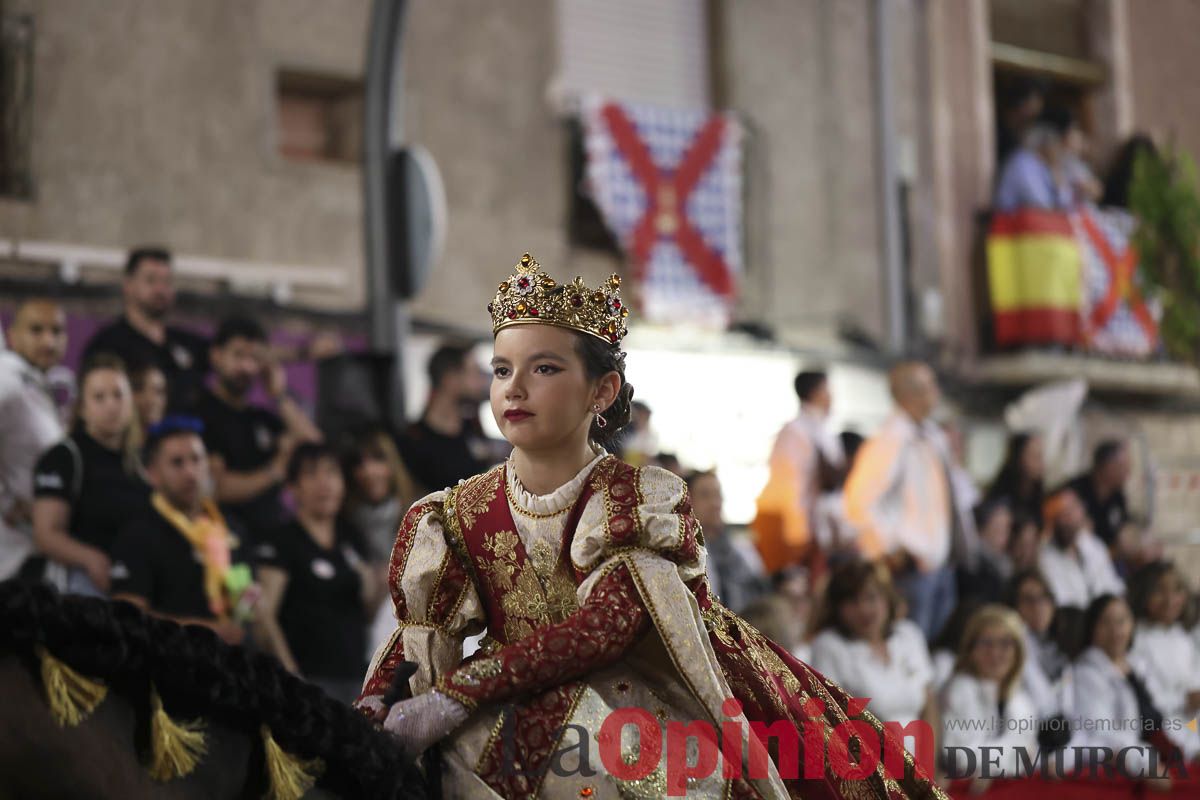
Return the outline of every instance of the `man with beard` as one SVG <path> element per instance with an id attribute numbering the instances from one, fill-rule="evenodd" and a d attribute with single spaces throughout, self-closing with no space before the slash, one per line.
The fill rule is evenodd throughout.
<path id="1" fill-rule="evenodd" d="M 62 308 L 54 301 L 31 298 L 19 306 L 8 333 L 11 350 L 0 351 L 0 580 L 12 577 L 32 552 L 31 514 L 33 497 L 33 469 L 40 455 L 61 438 L 63 431 L 58 408 L 47 377 L 48 371 L 62 361 L 67 342 L 66 320 Z"/>
<path id="2" fill-rule="evenodd" d="M 239 561 L 237 543 L 208 494 L 210 482 L 209 464 L 201 436 L 202 423 L 190 417 L 170 416 L 150 429 L 143 455 L 147 474 L 154 491 L 151 500 L 152 510 L 127 524 L 113 544 L 112 588 L 113 598 L 131 603 L 149 613 L 182 623 L 207 626 L 228 643 L 239 644 L 245 635 L 241 625 L 233 619 L 237 597 L 230 593 L 230 570 L 246 570 L 233 564 Z"/>
<path id="3" fill-rule="evenodd" d="M 479 406 L 487 396 L 487 378 L 472 355 L 472 347 L 467 344 L 442 344 L 427 362 L 431 388 L 428 402 L 420 419 L 409 426 L 398 439 L 398 448 L 405 465 L 423 490 L 434 491 L 456 485 L 460 480 L 477 474 L 505 456 L 494 453 L 478 425 Z"/>
<path id="4" fill-rule="evenodd" d="M 152 363 L 163 372 L 168 384 L 168 409 L 173 412 L 189 408 L 195 403 L 208 370 L 207 343 L 201 337 L 182 329 L 167 325 L 165 321 L 174 305 L 175 295 L 170 252 L 159 247 L 141 247 L 131 251 L 127 259 L 122 290 L 125 309 L 121 317 L 95 334 L 85 349 L 84 362 L 101 351 L 118 355 L 130 370 Z"/>
<path id="5" fill-rule="evenodd" d="M 207 447 L 217 500 L 234 523 L 244 526 L 244 532 L 254 540 L 281 525 L 285 518 L 279 496 L 288 460 L 295 446 L 304 441 L 321 441 L 321 433 L 288 391 L 283 367 L 268 355 L 266 333 L 257 320 L 234 315 L 222 321 L 215 335 L 209 355 L 216 379 L 210 388 L 202 389 L 194 413 L 204 423 L 204 442 Z M 276 405 L 278 414 L 249 402 L 250 392 L 259 379 Z"/>
<path id="6" fill-rule="evenodd" d="M 1070 487 L 1064 487 L 1051 495 L 1044 502 L 1044 522 L 1050 529 L 1050 535 L 1042 546 L 1039 558 L 1039 568 L 1048 581 L 1057 606 L 1085 610 L 1091 601 L 1104 594 L 1124 595 L 1125 587 L 1116 572 L 1110 553 L 1098 537 L 1089 530 L 1085 509 L 1078 495 Z"/>

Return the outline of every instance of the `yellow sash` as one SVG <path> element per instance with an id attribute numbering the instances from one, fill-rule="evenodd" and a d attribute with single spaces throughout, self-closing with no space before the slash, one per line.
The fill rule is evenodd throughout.
<path id="1" fill-rule="evenodd" d="M 200 559 L 204 567 L 204 586 L 210 609 L 219 619 L 227 616 L 229 608 L 225 592 L 225 578 L 231 564 L 231 551 L 233 539 L 220 512 L 211 500 L 204 500 L 204 513 L 194 521 L 173 506 L 158 492 L 152 494 L 151 501 L 154 508 L 184 536 Z"/>

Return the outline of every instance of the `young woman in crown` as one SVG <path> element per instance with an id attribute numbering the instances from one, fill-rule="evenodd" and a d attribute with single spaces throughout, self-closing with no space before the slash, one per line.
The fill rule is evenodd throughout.
<path id="1" fill-rule="evenodd" d="M 603 449 L 629 420 L 632 387 L 625 382 L 622 342 L 628 313 L 621 302 L 617 275 L 599 289 L 553 281 L 527 253 L 489 305 L 495 331 L 491 411 L 513 451 L 507 463 L 416 502 L 402 522 L 392 554 L 389 581 L 399 627 L 374 658 L 357 706 L 395 734 L 410 754 L 441 742 L 443 792 L 453 798 L 609 798 L 686 796 L 722 798 L 922 797 L 940 794 L 915 768 L 903 748 L 890 736 L 884 749 L 905 760 L 904 776 L 889 777 L 882 763 L 864 779 L 846 778 L 830 765 L 839 755 L 833 729 L 851 715 L 882 731 L 875 717 L 851 707 L 843 690 L 815 673 L 722 606 L 708 590 L 702 532 L 692 516 L 685 482 L 663 469 L 629 467 Z M 684 783 L 668 767 L 671 748 L 642 740 L 635 725 L 601 727 L 613 711 L 633 707 L 648 726 L 704 721 L 692 731 L 718 731 L 723 743 L 687 741 L 688 766 L 705 750 L 715 767 Z M 785 747 L 764 748 L 750 721 L 821 727 L 828 751 L 815 779 L 790 778 Z M 382 700 L 403 661 L 418 665 L 410 681 L 413 697 L 388 707 Z M 463 661 L 463 639 L 487 630 L 481 651 Z M 802 741 L 798 767 L 803 777 L 806 760 Z"/>

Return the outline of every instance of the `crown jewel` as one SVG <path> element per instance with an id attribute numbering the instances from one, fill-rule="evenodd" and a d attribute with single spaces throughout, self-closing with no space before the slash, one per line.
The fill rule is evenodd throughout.
<path id="1" fill-rule="evenodd" d="M 618 343 L 626 334 L 628 311 L 620 297 L 620 277 L 614 274 L 598 288 L 589 288 L 578 275 L 571 283 L 561 285 L 543 271 L 538 263 L 529 253 L 525 253 L 515 267 L 514 273 L 499 285 L 497 293 L 487 308 L 492 317 L 494 333 L 508 326 L 522 324 L 550 324 L 590 334 L 610 344 Z"/>

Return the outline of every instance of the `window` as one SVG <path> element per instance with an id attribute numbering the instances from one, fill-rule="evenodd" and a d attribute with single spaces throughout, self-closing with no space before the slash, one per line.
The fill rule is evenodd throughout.
<path id="1" fill-rule="evenodd" d="M 0 197 L 29 198 L 32 194 L 31 142 L 33 39 L 33 24 L 30 16 L 0 14 Z"/>
<path id="2" fill-rule="evenodd" d="M 295 70 L 282 70 L 277 74 L 276 89 L 279 151 L 285 158 L 296 161 L 359 164 L 362 151 L 363 85 L 361 80 Z"/>

